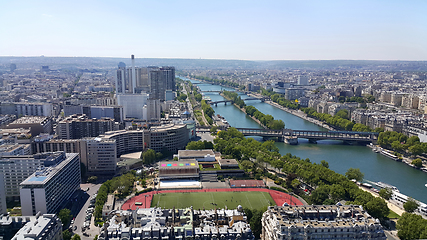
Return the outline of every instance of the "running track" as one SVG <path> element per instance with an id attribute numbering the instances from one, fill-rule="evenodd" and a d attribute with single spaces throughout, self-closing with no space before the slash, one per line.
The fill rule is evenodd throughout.
<path id="1" fill-rule="evenodd" d="M 153 191 L 141 194 L 130 199 L 125 202 L 122 206 L 122 210 L 130 210 L 128 209 L 134 210 L 138 207 L 139 208 L 149 208 L 154 194 L 168 193 L 191 192 L 230 192 L 239 191 L 243 192 L 248 191 L 253 191 L 268 192 L 271 196 L 275 202 L 277 206 L 282 206 L 285 202 L 291 205 L 303 205 L 301 201 L 296 198 L 285 193 L 279 191 L 261 188 L 229 188 L 227 189 L 208 189 L 186 190 L 165 190 Z M 140 205 L 135 205 L 135 202 L 139 202 L 143 204 Z"/>

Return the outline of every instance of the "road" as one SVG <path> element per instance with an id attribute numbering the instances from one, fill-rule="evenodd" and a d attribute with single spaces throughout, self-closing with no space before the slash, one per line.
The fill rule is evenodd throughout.
<path id="1" fill-rule="evenodd" d="M 85 232 L 89 234 L 89 237 L 84 236 L 82 230 L 83 223 L 85 222 L 86 212 L 87 209 L 90 204 L 90 198 L 97 192 L 101 185 L 102 184 L 81 184 L 81 189 L 85 191 L 88 187 L 89 189 L 90 190 L 86 192 L 86 198 L 83 198 L 79 201 L 85 201 L 82 208 L 81 207 L 80 211 L 75 218 L 75 220 L 73 226 L 73 230 L 75 225 L 76 227 L 77 225 L 77 230 L 73 232 L 77 234 L 81 237 L 82 240 L 91 240 L 93 239 L 95 235 L 99 234 L 99 232 L 100 228 L 94 226 L 94 217 L 91 218 L 91 222 L 90 229 L 87 229 Z M 79 206 L 82 203 L 80 202 Z"/>
<path id="2" fill-rule="evenodd" d="M 213 140 L 215 137 L 210 134 L 212 133 L 208 132 L 197 132 L 197 137 L 200 137 L 199 141 L 204 141 L 204 140 L 208 141 L 213 142 Z"/>

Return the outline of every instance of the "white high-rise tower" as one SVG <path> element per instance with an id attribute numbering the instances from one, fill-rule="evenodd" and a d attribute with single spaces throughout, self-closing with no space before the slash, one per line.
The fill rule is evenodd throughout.
<path id="1" fill-rule="evenodd" d="M 131 83 L 132 83 L 131 91 L 134 95 L 135 93 L 136 83 L 136 79 L 135 66 L 134 55 L 131 55 L 132 65 L 132 79 Z"/>

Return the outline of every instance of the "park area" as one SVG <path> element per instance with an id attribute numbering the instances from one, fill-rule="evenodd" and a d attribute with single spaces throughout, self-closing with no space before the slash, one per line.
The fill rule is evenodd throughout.
<path id="1" fill-rule="evenodd" d="M 122 207 L 123 210 L 152 207 L 170 208 L 184 208 L 192 206 L 195 209 L 206 209 L 225 208 L 225 206 L 230 209 L 235 208 L 239 205 L 245 208 L 257 209 L 261 209 L 268 206 L 278 205 L 280 206 L 286 203 L 292 205 L 302 205 L 302 203 L 296 198 L 282 192 L 260 188 L 235 188 L 233 189 L 217 189 L 195 190 L 166 190 L 149 192 L 132 198 L 125 202 Z"/>

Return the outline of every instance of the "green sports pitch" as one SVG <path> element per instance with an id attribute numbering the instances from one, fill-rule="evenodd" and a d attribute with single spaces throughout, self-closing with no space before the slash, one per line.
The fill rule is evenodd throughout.
<path id="1" fill-rule="evenodd" d="M 162 193 L 154 195 L 151 203 L 151 207 L 172 208 L 184 208 L 192 206 L 195 209 L 204 209 L 225 208 L 226 205 L 228 209 L 237 208 L 238 204 L 245 208 L 257 209 L 261 209 L 265 207 L 275 205 L 274 201 L 268 192 L 261 192 L 249 191 L 247 192 L 190 192 L 168 193 Z"/>

